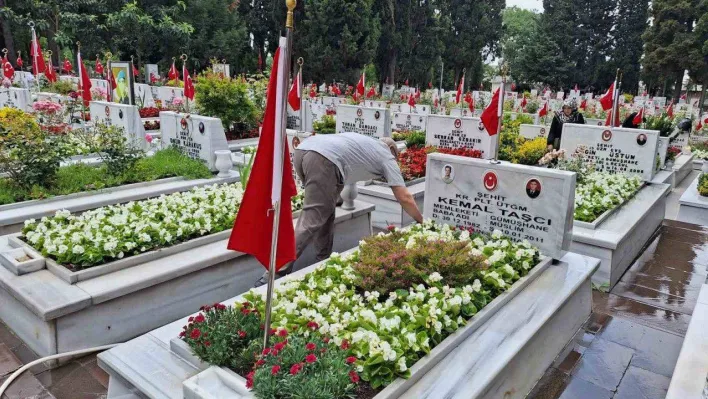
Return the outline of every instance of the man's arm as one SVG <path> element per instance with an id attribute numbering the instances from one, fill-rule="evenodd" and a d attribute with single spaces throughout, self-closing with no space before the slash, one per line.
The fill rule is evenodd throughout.
<path id="1" fill-rule="evenodd" d="M 401 205 L 408 215 L 410 215 L 416 222 L 421 223 L 423 222 L 423 217 L 413 197 L 405 186 L 393 186 L 391 188 L 396 199 Z"/>

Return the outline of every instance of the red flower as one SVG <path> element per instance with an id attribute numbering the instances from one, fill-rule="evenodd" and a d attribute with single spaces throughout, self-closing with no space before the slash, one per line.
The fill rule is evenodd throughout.
<path id="1" fill-rule="evenodd" d="M 274 350 L 280 351 L 286 346 L 286 342 L 279 342 L 274 345 Z"/>
<path id="2" fill-rule="evenodd" d="M 211 345 L 210 341 L 205 341 L 204 344 L 206 347 L 210 347 Z"/>
<path id="3" fill-rule="evenodd" d="M 283 337 L 287 337 L 288 333 L 289 332 L 285 329 L 280 329 L 278 332 L 278 336 Z"/>
<path id="4" fill-rule="evenodd" d="M 300 363 L 296 363 L 298 364 L 295 364 L 291 367 L 290 372 L 291 375 L 296 375 L 300 372 L 302 368 L 302 364 Z"/>
<path id="5" fill-rule="evenodd" d="M 268 355 L 271 351 L 271 348 L 268 347 L 263 349 L 262 354 L 264 356 Z"/>
<path id="6" fill-rule="evenodd" d="M 243 307 L 242 309 L 241 307 L 241 313 L 245 315 L 248 315 L 251 311 L 247 308 Z"/>
<path id="7" fill-rule="evenodd" d="M 194 317 L 189 317 L 188 322 L 191 323 L 194 321 Z"/>
<path id="8" fill-rule="evenodd" d="M 360 380 L 360 379 L 359 375 L 353 370 L 349 372 L 350 379 L 352 383 L 357 384 Z"/>
<path id="9" fill-rule="evenodd" d="M 266 363 L 264 359 L 260 359 L 256 362 L 255 366 L 256 368 L 261 366 Z"/>
<path id="10" fill-rule="evenodd" d="M 194 340 L 199 339 L 201 335 L 201 331 L 198 329 L 196 328 L 192 330 L 190 334 L 190 338 Z"/>
<path id="11" fill-rule="evenodd" d="M 201 314 L 198 314 L 194 320 L 195 323 L 201 323 L 205 321 L 205 319 L 204 315 L 200 313 Z"/>
<path id="12" fill-rule="evenodd" d="M 351 356 L 346 358 L 346 362 L 349 364 L 352 364 L 356 362 L 357 360 L 357 358 L 353 356 Z"/>
<path id="13" fill-rule="evenodd" d="M 271 334 L 271 336 L 276 334 L 277 332 L 277 330 L 275 329 L 270 329 L 269 334 L 270 336 Z"/>
<path id="14" fill-rule="evenodd" d="M 271 374 L 274 375 L 275 375 L 280 371 L 281 367 L 280 365 L 274 365 L 271 370 Z"/>
<path id="15" fill-rule="evenodd" d="M 387 228 L 389 232 L 391 232 L 395 231 L 396 227 L 393 225 L 389 225 Z"/>
<path id="16" fill-rule="evenodd" d="M 308 363 L 314 363 L 317 359 L 316 355 L 312 354 L 310 354 L 305 357 L 305 361 Z"/>
<path id="17" fill-rule="evenodd" d="M 240 338 L 245 338 L 247 334 L 245 331 L 240 330 L 239 329 L 238 334 Z"/>
<path id="18" fill-rule="evenodd" d="M 313 343 L 311 342 L 306 344 L 306 349 L 309 351 L 314 351 L 316 349 L 316 345 Z"/>
<path id="19" fill-rule="evenodd" d="M 242 306 L 245 307 L 249 307 L 251 306 L 250 302 L 246 301 L 242 303 Z"/>
<path id="20" fill-rule="evenodd" d="M 345 350 L 349 349 L 350 346 L 348 341 L 347 340 L 343 340 L 341 345 L 341 349 Z"/>
<path id="21" fill-rule="evenodd" d="M 184 337 L 185 335 L 185 331 L 181 331 L 179 335 L 179 337 Z"/>
<path id="22" fill-rule="evenodd" d="M 248 373 L 246 377 L 247 381 L 246 386 L 249 390 L 250 389 L 253 387 L 253 380 L 255 373 L 255 371 L 252 371 Z"/>
<path id="23" fill-rule="evenodd" d="M 330 342 L 330 338 L 328 337 L 324 337 L 323 340 L 325 343 L 329 343 Z"/>
<path id="24" fill-rule="evenodd" d="M 307 323 L 307 328 L 312 329 L 310 330 L 315 330 L 319 328 L 319 327 L 318 323 L 314 322 L 315 321 L 311 321 Z"/>

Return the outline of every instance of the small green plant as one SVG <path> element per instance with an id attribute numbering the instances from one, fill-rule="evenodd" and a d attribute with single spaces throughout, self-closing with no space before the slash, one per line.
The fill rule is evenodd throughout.
<path id="1" fill-rule="evenodd" d="M 520 147 L 516 156 L 518 163 L 526 165 L 537 165 L 540 159 L 545 155 L 547 148 L 546 138 L 540 137 L 539 138 L 524 141 Z"/>
<path id="2" fill-rule="evenodd" d="M 44 89 L 45 92 L 55 93 L 63 95 L 67 95 L 71 92 L 75 90 L 72 82 L 67 80 L 59 80 L 53 83 L 49 83 Z"/>
<path id="3" fill-rule="evenodd" d="M 526 113 L 533 114 L 534 114 L 538 111 L 539 107 L 539 105 L 538 101 L 534 100 L 530 101 L 528 101 L 526 105 Z"/>
<path id="4" fill-rule="evenodd" d="M 708 197 L 708 174 L 703 173 L 699 178 L 698 187 L 699 194 L 702 196 Z"/>
<path id="5" fill-rule="evenodd" d="M 137 161 L 143 157 L 144 153 L 133 143 L 129 143 L 127 139 L 124 135 L 124 129 L 118 126 L 95 123 L 91 131 L 90 136 L 94 139 L 89 142 L 93 147 L 91 152 L 98 154 L 110 175 L 117 176 L 122 174 L 133 167 Z"/>
<path id="6" fill-rule="evenodd" d="M 256 147 L 246 147 L 241 150 L 247 160 L 246 164 L 239 167 L 240 179 L 242 186 L 246 189 L 250 175 L 253 165 L 257 149 Z"/>
<path id="7" fill-rule="evenodd" d="M 334 116 L 330 115 L 325 115 L 318 121 L 313 122 L 313 131 L 318 134 L 332 134 L 336 133 L 336 120 Z"/>
<path id="8" fill-rule="evenodd" d="M 650 116 L 646 117 L 646 122 L 644 128 L 650 130 L 656 130 L 660 131 L 660 137 L 668 137 L 672 133 L 674 128 L 674 124 L 671 118 L 665 113 L 659 116 Z"/>
<path id="9" fill-rule="evenodd" d="M 411 131 L 405 140 L 406 142 L 406 148 L 413 148 L 424 147 L 426 142 L 426 136 L 425 132 L 421 131 Z"/>
<path id="10" fill-rule="evenodd" d="M 196 81 L 195 100 L 198 112 L 203 115 L 220 118 L 225 129 L 229 130 L 232 126 L 237 130 L 248 130 L 257 125 L 259 116 L 256 108 L 249 96 L 249 86 L 243 79 L 231 79 L 227 77 L 222 77 L 218 74 L 208 71 L 198 76 Z"/>

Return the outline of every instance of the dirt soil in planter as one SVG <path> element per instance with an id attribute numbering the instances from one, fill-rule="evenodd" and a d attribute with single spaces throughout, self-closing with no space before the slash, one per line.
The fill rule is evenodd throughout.
<path id="1" fill-rule="evenodd" d="M 250 130 L 234 129 L 230 129 L 225 132 L 226 137 L 227 141 L 259 137 L 258 136 L 258 128 Z"/>
<path id="2" fill-rule="evenodd" d="M 377 394 L 381 392 L 381 389 L 374 389 L 367 383 L 363 381 L 359 383 L 359 387 L 356 398 L 359 399 L 370 399 L 374 398 Z"/>

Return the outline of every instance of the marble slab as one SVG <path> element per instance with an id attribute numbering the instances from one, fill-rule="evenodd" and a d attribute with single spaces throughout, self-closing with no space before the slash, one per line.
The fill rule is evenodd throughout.
<path id="1" fill-rule="evenodd" d="M 351 105 L 341 104 L 337 106 L 336 129 L 336 133 L 354 132 L 375 138 L 391 137 L 391 130 L 390 111 L 385 108 L 373 108 Z"/>
<path id="2" fill-rule="evenodd" d="M 605 126 L 605 120 L 603 119 L 589 118 L 585 118 L 586 124 L 596 126 Z"/>
<path id="3" fill-rule="evenodd" d="M 327 116 L 328 106 L 318 103 L 311 102 L 308 100 L 303 102 L 304 114 L 304 118 L 305 118 L 303 131 L 308 132 L 313 132 L 313 123 L 320 121 L 326 114 Z"/>
<path id="4" fill-rule="evenodd" d="M 660 183 L 667 184 L 673 189 L 676 185 L 676 172 L 672 169 L 668 169 L 664 168 L 666 169 L 659 170 L 654 176 L 651 183 Z M 670 194 L 670 190 L 667 194 L 668 195 Z"/>
<path id="5" fill-rule="evenodd" d="M 414 106 L 410 106 L 409 104 L 405 103 L 400 103 L 398 104 L 391 104 L 390 109 L 392 113 L 406 113 L 422 115 L 428 115 L 432 113 L 429 105 L 418 104 Z"/>
<path id="6" fill-rule="evenodd" d="M 512 398 L 524 397 L 589 315 L 591 306 L 591 292 L 589 278 L 598 264 L 598 260 L 568 253 L 558 265 L 550 265 L 513 298 L 500 308 L 458 345 L 450 348 L 444 359 L 435 365 L 423 361 L 413 367 L 423 371 L 417 380 L 398 381 L 377 396 L 381 398 L 455 397 L 464 398 L 477 397 L 472 390 L 493 390 L 501 380 L 514 386 Z M 99 355 L 99 365 L 110 374 L 111 382 L 118 380 L 125 390 L 155 398 L 245 398 L 232 384 L 234 374 L 216 372 L 216 368 L 198 369 L 170 351 L 169 341 L 176 336 L 187 321 L 185 317 Z M 300 270 L 292 276 L 298 276 L 306 271 Z M 495 393 L 485 397 L 502 397 Z M 228 305 L 236 299 L 223 302 Z M 165 376 L 156 379 L 154 375 Z"/>
<path id="7" fill-rule="evenodd" d="M 414 223 L 414 219 L 404 211 L 400 204 L 396 199 L 388 186 L 372 184 L 368 185 L 358 186 L 358 194 L 357 199 L 363 202 L 376 206 L 372 213 L 372 224 L 375 228 L 384 229 L 392 225 L 396 227 L 404 227 Z M 411 185 L 407 188 L 413 197 L 419 209 L 423 210 L 425 195 L 425 181 Z"/>
<path id="8" fill-rule="evenodd" d="M 136 103 L 142 105 L 142 107 L 155 107 L 156 105 L 153 95 L 153 91 L 148 84 L 140 83 L 134 83 L 134 90 L 136 99 Z"/>
<path id="9" fill-rule="evenodd" d="M 129 144 L 135 147 L 146 151 L 150 145 L 145 138 L 145 130 L 137 106 L 101 101 L 92 101 L 88 104 L 93 123 L 101 123 L 110 126 L 115 126 L 122 129 L 124 136 Z"/>
<path id="10" fill-rule="evenodd" d="M 656 158 L 659 136 L 659 132 L 652 130 L 617 128 L 610 128 L 579 124 L 564 124 L 561 139 L 560 148 L 565 150 L 569 154 L 574 153 L 579 146 L 586 146 L 582 158 L 595 163 L 595 170 L 641 176 L 644 181 L 651 181 L 656 168 Z"/>
<path id="11" fill-rule="evenodd" d="M 468 118 L 479 116 L 479 112 L 470 110 L 467 106 L 462 108 L 457 107 L 450 109 L 450 111 L 449 116 L 454 117 L 459 117 Z"/>
<path id="12" fill-rule="evenodd" d="M 392 123 L 392 131 L 425 131 L 426 128 L 428 115 L 426 114 L 420 114 L 404 113 L 394 112 L 391 123 Z"/>
<path id="13" fill-rule="evenodd" d="M 176 98 L 184 100 L 184 88 L 165 86 L 150 86 L 151 91 L 153 95 L 154 101 L 160 101 L 163 107 L 168 104 L 172 104 Z"/>
<path id="14" fill-rule="evenodd" d="M 173 146 L 181 149 L 189 158 L 201 160 L 213 171 L 217 171 L 215 166 L 216 158 L 215 151 L 224 150 L 229 150 L 223 126 L 220 119 L 191 114 L 186 114 L 167 111 L 161 111 L 160 116 L 160 122 L 162 134 L 162 148 Z"/>
<path id="15" fill-rule="evenodd" d="M 519 133 L 521 136 L 532 140 L 539 137 L 546 137 L 550 129 L 550 126 L 542 125 L 535 125 L 521 124 Z"/>
<path id="16" fill-rule="evenodd" d="M 669 386 L 666 399 L 701 399 L 705 397 L 704 390 L 707 383 L 708 373 L 708 358 L 706 354 L 708 350 L 708 284 L 704 284 L 701 288 L 696 306 L 693 312 Z"/>
<path id="17" fill-rule="evenodd" d="M 538 168 L 435 153 L 428 155 L 426 179 L 424 217 L 455 226 L 471 227 L 477 231 L 490 233 L 497 230 L 517 241 L 526 240 L 538 247 L 546 255 L 559 260 L 569 248 L 573 226 L 573 214 L 575 187 L 575 174 L 554 169 Z"/>
<path id="18" fill-rule="evenodd" d="M 659 165 L 657 171 L 664 168 L 665 164 L 666 156 L 668 150 L 669 144 L 669 137 L 659 137 L 656 156 L 658 157 L 659 161 Z"/>
<path id="19" fill-rule="evenodd" d="M 240 177 L 237 172 L 232 172 L 229 177 L 221 178 L 186 180 L 182 178 L 172 178 L 133 184 L 81 193 L 59 196 L 43 200 L 27 201 L 16 204 L 10 204 L 0 207 L 0 235 L 4 235 L 17 232 L 22 229 L 24 221 L 32 218 L 37 219 L 42 217 L 54 215 L 57 210 L 65 209 L 73 213 L 77 213 L 103 206 L 117 204 L 189 190 L 193 188 L 208 185 L 230 183 L 239 181 Z"/>
<path id="20" fill-rule="evenodd" d="M 699 174 L 681 196 L 679 200 L 679 214 L 678 212 L 677 220 L 689 223 L 708 226 L 708 197 L 701 196 L 698 191 L 698 181 L 700 176 Z"/>
<path id="21" fill-rule="evenodd" d="M 693 162 L 695 155 L 691 154 L 681 154 L 676 157 L 673 167 L 674 172 L 675 170 L 675 186 L 677 186 L 690 174 L 693 169 Z"/>
<path id="22" fill-rule="evenodd" d="M 429 115 L 426 130 L 426 144 L 447 149 L 467 148 L 481 150 L 483 159 L 491 159 L 495 157 L 497 152 L 497 137 L 493 136 L 489 136 L 484 126 L 479 118 L 466 118 L 438 115 Z"/>
<path id="23" fill-rule="evenodd" d="M 41 356 L 125 341 L 194 312 L 203 304 L 222 301 L 247 291 L 263 273 L 263 268 L 253 257 L 226 249 L 228 237 L 220 241 L 198 247 L 191 250 L 148 261 L 140 265 L 70 284 L 45 269 L 19 276 L 0 266 L 0 319 L 30 347 Z M 361 239 L 372 234 L 370 216 L 373 206 L 355 200 L 355 210 L 336 209 L 334 250 L 342 252 L 356 246 Z M 316 254 L 310 246 L 295 264 L 296 269 L 315 264 Z"/>
<path id="24" fill-rule="evenodd" d="M 590 229 L 577 226 L 573 227 L 570 251 L 597 258 L 601 260 L 601 265 L 592 280 L 598 284 L 608 284 L 611 289 L 641 252 L 663 221 L 665 213 L 666 197 L 671 187 L 666 184 L 650 183 L 646 185 L 636 193 L 634 197 L 614 212 L 602 223 L 594 229 Z"/>
<path id="25" fill-rule="evenodd" d="M 25 111 L 31 110 L 31 97 L 29 89 L 11 87 L 9 88 L 0 88 L 0 108 L 4 107 L 15 108 Z"/>

